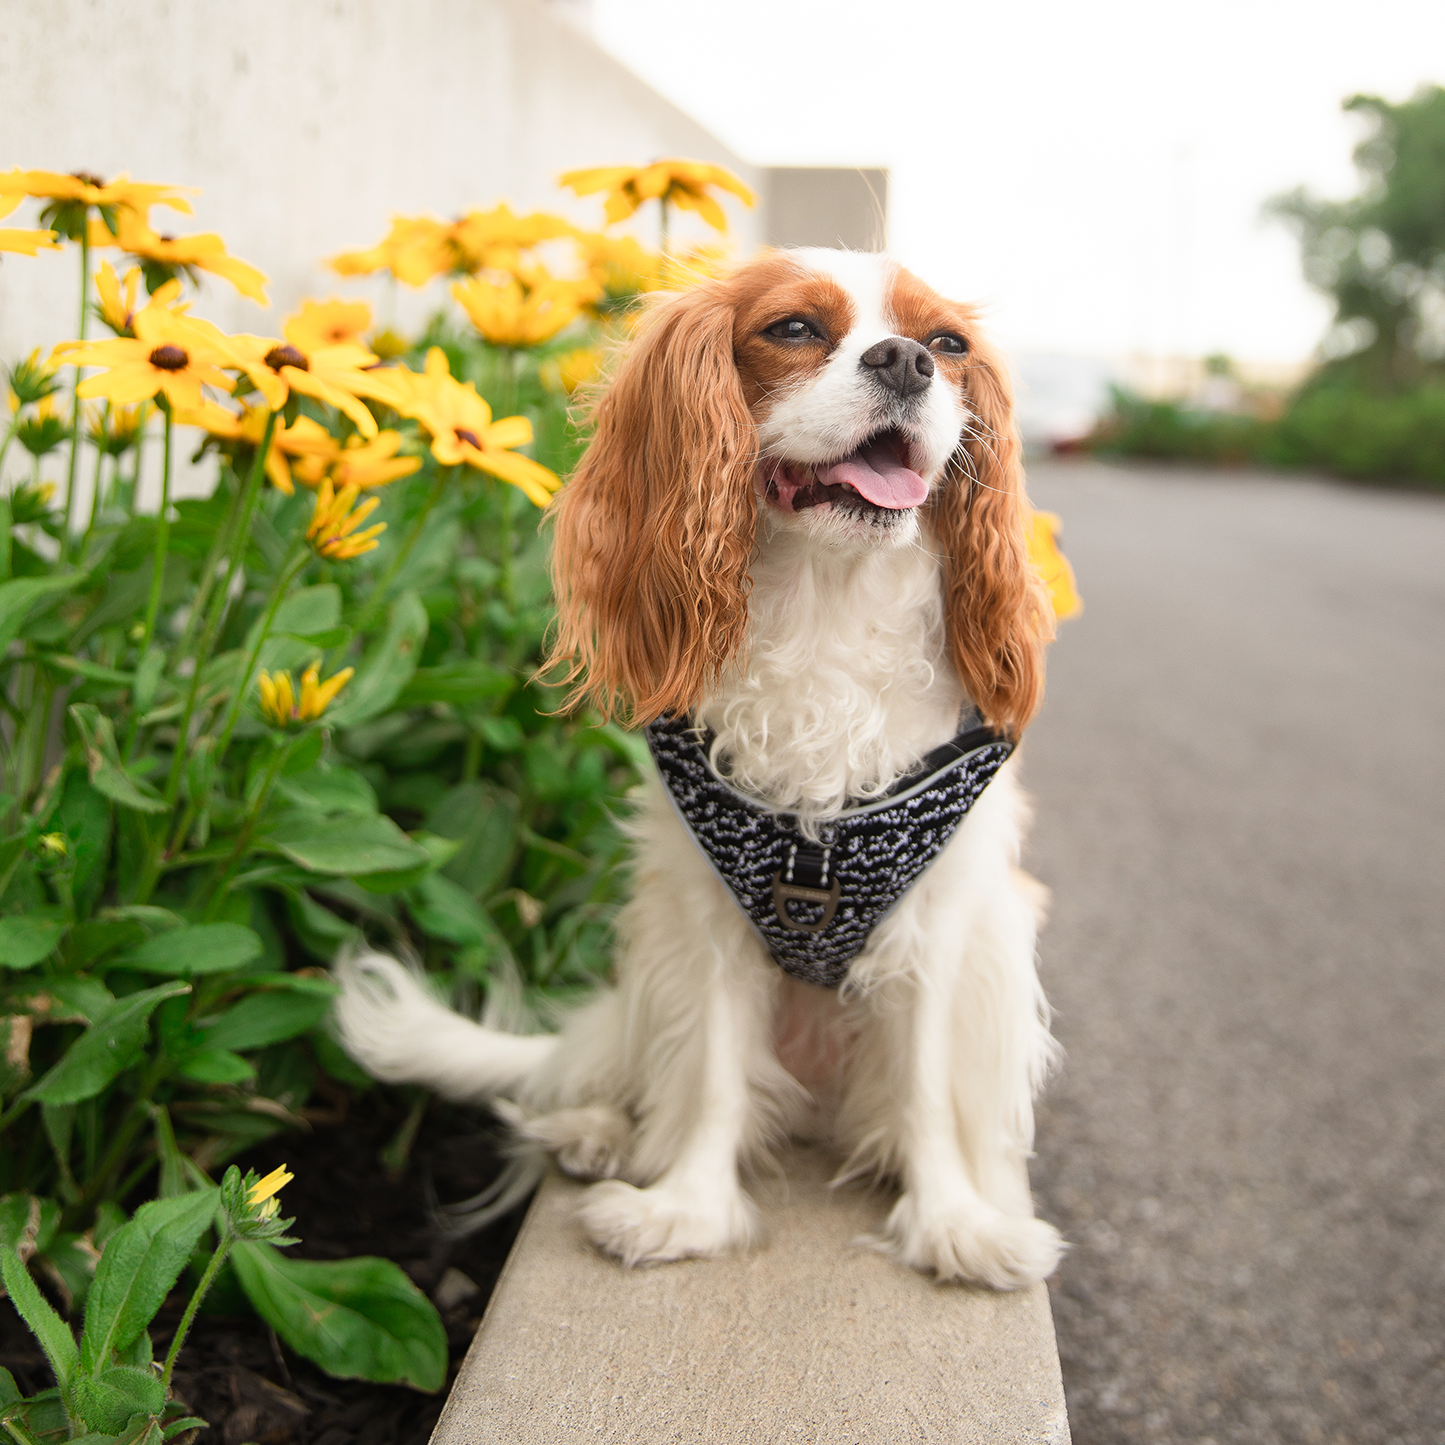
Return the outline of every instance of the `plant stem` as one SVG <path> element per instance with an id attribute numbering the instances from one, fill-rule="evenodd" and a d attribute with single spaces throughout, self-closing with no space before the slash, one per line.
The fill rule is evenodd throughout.
<path id="1" fill-rule="evenodd" d="M 207 620 L 206 633 L 197 654 L 197 671 L 208 659 L 208 653 L 226 606 L 236 573 L 242 565 L 261 492 L 266 463 L 280 413 L 272 412 L 236 503 L 223 526 L 230 551 L 227 573 L 220 592 L 213 602 Z M 185 634 L 176 654 L 177 663 L 185 656 L 193 630 L 194 619 L 201 614 L 214 578 L 214 570 L 208 558 L 207 570 L 203 575 Z M 231 531 L 239 506 L 239 532 Z"/>
<path id="2" fill-rule="evenodd" d="M 139 649 L 142 661 L 148 654 L 153 637 L 161 600 L 164 569 L 168 551 L 170 490 L 172 465 L 172 443 L 173 421 L 171 408 L 164 406 L 164 441 L 162 486 L 154 558 L 153 576 L 144 624 L 144 635 Z"/>
<path id="3" fill-rule="evenodd" d="M 669 250 L 670 217 L 668 200 L 665 193 L 659 198 L 660 212 L 660 250 L 664 259 L 668 258 Z"/>
<path id="4" fill-rule="evenodd" d="M 103 466 L 106 454 L 103 450 L 98 450 L 93 485 L 93 493 L 90 513 L 80 545 L 78 561 L 83 569 L 102 501 Z"/>
<path id="5" fill-rule="evenodd" d="M 362 636 L 384 606 L 387 590 L 409 558 L 431 513 L 440 499 L 446 485 L 457 469 L 453 467 L 439 470 L 424 505 L 387 569 L 373 588 L 370 599 L 353 623 L 353 635 Z"/>
<path id="6" fill-rule="evenodd" d="M 78 389 L 82 379 L 83 368 L 76 365 L 72 402 L 72 431 L 63 526 L 61 535 L 60 558 L 62 564 L 69 559 L 70 535 L 73 512 L 78 459 L 82 429 L 82 412 Z M 89 251 L 87 210 L 80 243 L 81 277 L 78 339 L 84 341 L 86 335 Z"/>
<path id="7" fill-rule="evenodd" d="M 245 667 L 236 690 L 229 703 L 216 753 L 216 767 L 222 763 L 243 704 L 250 687 L 261 652 L 268 637 L 277 611 L 291 582 L 308 560 L 304 540 L 294 546 L 291 558 L 287 559 L 279 570 L 254 644 L 247 658 Z"/>
<path id="8" fill-rule="evenodd" d="M 214 1253 L 186 1308 L 167 1353 L 162 1375 L 162 1382 L 168 1392 L 176 1360 L 192 1325 L 200 1304 L 211 1286 L 230 1251 L 235 1238 L 228 1223 L 225 1232 Z"/>

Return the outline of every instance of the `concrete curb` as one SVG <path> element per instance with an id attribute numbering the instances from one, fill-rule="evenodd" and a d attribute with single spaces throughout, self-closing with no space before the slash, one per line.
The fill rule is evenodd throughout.
<path id="1" fill-rule="evenodd" d="M 571 1441 L 770 1445 L 783 1440 L 833 1445 L 900 1445 L 909 1441 L 1067 1445 L 1070 1439 L 1047 1291 L 1042 1285 L 1014 1295 L 933 1283 L 854 1242 L 885 1215 L 888 1201 L 878 1194 L 826 1188 L 827 1160 L 802 1149 L 789 1160 L 785 1178 L 762 1181 L 753 1191 L 765 1217 L 766 1243 L 749 1255 L 628 1271 L 602 1256 L 583 1238 L 574 1218 L 581 1185 L 553 1176 L 535 1200 L 432 1438 L 432 1445 L 548 1445 Z"/>

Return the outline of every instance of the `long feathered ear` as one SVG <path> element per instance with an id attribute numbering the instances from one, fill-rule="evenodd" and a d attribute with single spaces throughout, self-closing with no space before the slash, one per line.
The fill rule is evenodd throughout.
<path id="1" fill-rule="evenodd" d="M 756 437 L 733 360 L 733 303 L 723 285 L 713 283 L 661 302 L 648 314 L 597 408 L 595 437 L 555 506 L 553 570 L 559 620 L 548 666 L 564 666 L 573 704 L 589 701 L 605 714 L 636 724 L 691 710 L 743 644 L 747 622 L 747 573 L 754 546 Z"/>
<path id="2" fill-rule="evenodd" d="M 966 400 L 973 418 L 949 464 L 945 481 L 929 504 L 931 527 L 945 554 L 945 608 L 952 659 L 970 695 L 989 723 L 1013 736 L 1019 735 L 1037 710 L 1043 695 L 1045 646 L 1053 637 L 1053 611 L 1027 551 L 1027 515 L 1020 441 L 1013 417 L 1011 388 L 1001 361 L 984 342 L 971 344 L 966 379 Z"/>

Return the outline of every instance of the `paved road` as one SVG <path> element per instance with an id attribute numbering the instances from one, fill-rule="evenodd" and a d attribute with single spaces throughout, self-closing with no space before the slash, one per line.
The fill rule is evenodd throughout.
<path id="1" fill-rule="evenodd" d="M 1114 468 L 1093 464 L 1035 466 L 1030 483 L 1036 503 L 1060 512 L 1087 606 L 1054 647 L 1046 712 L 1030 733 L 1024 765 L 1039 808 L 1030 865 L 1055 891 L 1040 958 L 1067 1059 L 1043 1106 L 1034 1178 L 1041 1209 L 1075 1244 L 1054 1283 L 1053 1300 L 1076 1445 L 1170 1442 L 1440 1445 L 1445 1434 L 1445 498 L 1242 475 Z"/>

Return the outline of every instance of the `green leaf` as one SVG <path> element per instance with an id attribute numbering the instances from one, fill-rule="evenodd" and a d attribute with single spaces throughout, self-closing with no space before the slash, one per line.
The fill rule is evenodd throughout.
<path id="1" fill-rule="evenodd" d="M 143 1204 L 130 1222 L 111 1235 L 102 1254 L 87 1301 L 80 1354 L 81 1365 L 88 1374 L 97 1375 L 108 1362 L 112 1351 L 125 1349 L 148 1326 L 181 1273 L 200 1238 L 214 1219 L 219 1191 L 210 1189 Z"/>
<path id="2" fill-rule="evenodd" d="M 262 954 L 264 946 L 260 937 L 252 930 L 240 924 L 222 922 L 218 923 L 186 925 L 156 936 L 114 960 L 111 966 L 167 975 L 209 974 L 239 969 Z"/>
<path id="3" fill-rule="evenodd" d="M 17 1193 L 0 1197 L 0 1247 L 18 1248 L 30 1224 L 33 1196 L 25 1193 Z"/>
<path id="4" fill-rule="evenodd" d="M 119 1435 L 136 1416 L 150 1417 L 159 1414 L 165 1403 L 165 1385 L 156 1373 L 122 1366 L 108 1368 L 99 1378 L 81 1377 L 74 1382 L 73 1396 L 77 1410 L 85 1424 L 103 1436 Z"/>
<path id="5" fill-rule="evenodd" d="M 389 818 L 383 815 L 353 817 L 341 827 L 315 812 L 297 810 L 284 815 L 268 826 L 261 841 L 272 846 L 293 862 L 311 872 L 336 875 L 351 875 L 410 869 L 429 864 L 428 852 L 416 844 Z"/>
<path id="6" fill-rule="evenodd" d="M 418 669 L 397 697 L 396 706 L 408 706 L 439 702 L 463 706 L 505 698 L 515 689 L 516 681 L 510 673 L 479 659 L 465 659 L 427 668 Z"/>
<path id="7" fill-rule="evenodd" d="M 143 1053 L 150 1014 L 165 999 L 189 992 L 190 985 L 174 982 L 126 996 L 103 1009 L 54 1066 L 24 1096 L 49 1104 L 73 1103 L 94 1096 Z"/>
<path id="8" fill-rule="evenodd" d="M 92 704 L 75 704 L 68 709 L 82 737 L 91 785 L 122 806 L 148 813 L 167 812 L 168 808 L 160 794 L 150 785 L 128 773 L 121 763 L 111 720 Z"/>
<path id="9" fill-rule="evenodd" d="M 350 640 L 352 634 L 350 627 L 344 625 L 308 634 L 289 632 L 281 634 L 293 641 L 303 644 L 310 650 L 318 649 L 327 650 L 342 646 Z"/>
<path id="10" fill-rule="evenodd" d="M 8 1370 L 0 1368 L 0 1410 L 19 1402 L 22 1397 L 12 1375 Z"/>
<path id="11" fill-rule="evenodd" d="M 166 658 L 165 650 L 153 644 L 137 668 L 132 695 L 132 705 L 138 713 L 149 712 L 159 686 Z"/>
<path id="12" fill-rule="evenodd" d="M 112 809 L 106 797 L 88 783 L 84 774 L 73 769 L 66 778 L 60 801 L 50 825 L 65 833 L 70 841 L 74 867 L 71 886 L 75 897 L 77 915 L 83 917 L 89 913 L 104 883 L 105 865 L 109 856 Z"/>
<path id="13" fill-rule="evenodd" d="M 134 674 L 121 671 L 79 658 L 59 653 L 40 653 L 40 660 L 49 666 L 90 680 L 130 688 L 134 682 Z"/>
<path id="14" fill-rule="evenodd" d="M 16 916 L 0 919 L 0 964 L 15 969 L 29 968 L 40 962 L 53 951 L 68 926 L 63 919 L 49 918 L 32 914 Z"/>
<path id="15" fill-rule="evenodd" d="M 424 879 L 408 897 L 408 907 L 418 923 L 427 934 L 463 946 L 489 945 L 497 935 L 496 927 L 472 895 L 451 879 L 435 874 Z"/>
<path id="16" fill-rule="evenodd" d="M 424 607 L 415 592 L 402 592 L 392 605 L 385 634 L 364 656 L 356 676 L 328 711 L 327 720 L 336 728 L 352 728 L 392 708 L 413 674 L 429 629 L 429 621 Z"/>
<path id="17" fill-rule="evenodd" d="M 398 892 L 416 886 L 426 877 L 449 862 L 461 846 L 458 842 L 425 832 L 412 834 L 412 840 L 426 851 L 427 862 L 408 869 L 356 875 L 355 882 L 368 891 L 379 894 Z"/>
<path id="18" fill-rule="evenodd" d="M 78 969 L 90 966 L 115 950 L 130 947 L 145 941 L 146 935 L 144 928 L 137 923 L 125 920 L 104 920 L 96 919 L 75 926 L 67 939 L 64 954 L 67 966 Z"/>
<path id="19" fill-rule="evenodd" d="M 375 814 L 378 810 L 378 801 L 374 789 L 359 773 L 347 768 L 335 768 L 324 772 L 315 771 L 292 778 L 280 778 L 276 784 L 276 791 L 298 806 L 327 814 Z"/>
<path id="20" fill-rule="evenodd" d="M 228 1050 L 211 1048 L 199 1050 L 186 1058 L 179 1068 L 179 1074 L 193 1081 L 208 1084 L 234 1084 L 244 1082 L 255 1077 L 255 1068 L 239 1055 Z"/>
<path id="21" fill-rule="evenodd" d="M 271 671 L 281 668 L 294 669 L 307 665 L 327 645 L 304 640 L 318 634 L 325 635 L 337 630 L 341 612 L 341 592 L 336 584 L 323 584 L 295 590 L 281 602 L 260 655 L 260 666 Z M 247 653 L 255 645 L 262 619 L 258 618 L 251 628 L 244 642 Z"/>
<path id="22" fill-rule="evenodd" d="M 461 841 L 460 851 L 444 868 L 444 874 L 478 897 L 488 895 L 506 875 L 516 850 L 520 805 L 516 795 L 481 782 L 467 782 L 454 787 L 427 817 L 426 828 L 442 836 Z"/>
<path id="23" fill-rule="evenodd" d="M 331 1006 L 330 997 L 298 993 L 265 992 L 249 995 L 225 1012 L 206 1030 L 204 1047 L 208 1050 L 246 1050 L 276 1043 L 309 1031 L 325 1017 Z"/>
<path id="24" fill-rule="evenodd" d="M 0 584 L 0 656 L 15 639 L 33 605 L 45 598 L 54 598 L 57 594 L 74 589 L 83 579 L 83 573 L 73 573 L 68 575 L 18 579 Z"/>
<path id="25" fill-rule="evenodd" d="M 0 1274 L 12 1303 L 40 1344 L 63 1391 L 68 1388 L 78 1368 L 79 1353 L 69 1328 L 43 1297 L 14 1247 L 0 1247 Z"/>
<path id="26" fill-rule="evenodd" d="M 381 1383 L 402 1383 L 431 1394 L 444 1386 L 447 1366 L 446 1334 L 434 1306 L 392 1261 L 366 1257 L 329 1262 L 289 1259 L 267 1245 L 241 1241 L 231 1254 L 239 1280 L 257 1312 L 292 1348 L 337 1378 L 362 1378 Z"/>

